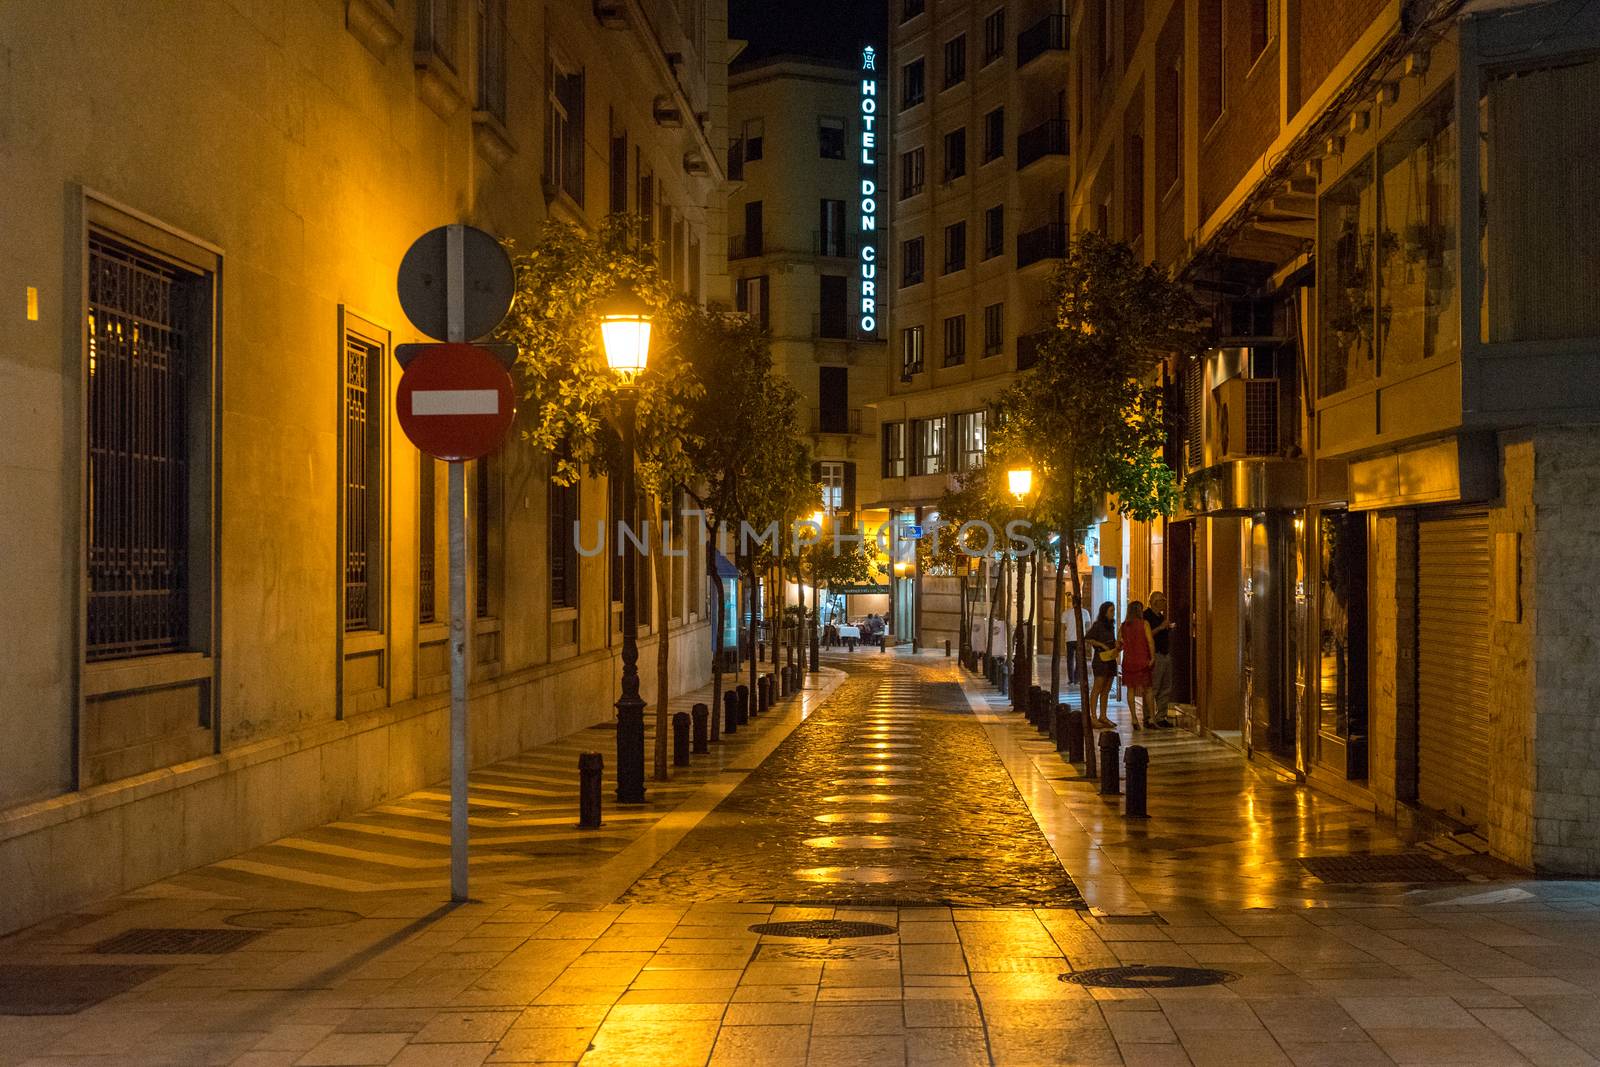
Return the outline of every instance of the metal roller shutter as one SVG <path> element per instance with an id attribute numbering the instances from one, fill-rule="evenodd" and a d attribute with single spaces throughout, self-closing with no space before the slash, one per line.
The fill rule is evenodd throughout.
<path id="1" fill-rule="evenodd" d="M 1487 511 L 1473 510 L 1420 518 L 1418 525 L 1418 793 L 1421 804 L 1467 822 L 1482 825 L 1487 816 L 1489 725 L 1488 699 L 1490 642 L 1491 570 Z"/>

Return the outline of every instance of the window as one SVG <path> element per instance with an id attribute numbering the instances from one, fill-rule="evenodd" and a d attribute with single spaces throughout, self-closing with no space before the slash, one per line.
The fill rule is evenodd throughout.
<path id="1" fill-rule="evenodd" d="M 1366 159 L 1321 198 L 1317 289 L 1321 306 L 1320 394 L 1325 397 L 1374 378 L 1375 372 L 1375 290 L 1372 261 L 1377 247 L 1377 209 L 1372 158 Z"/>
<path id="2" fill-rule="evenodd" d="M 981 467 L 984 462 L 986 447 L 986 411 L 978 410 L 954 415 L 954 444 L 952 450 L 953 466 L 958 471 L 967 471 Z"/>
<path id="3" fill-rule="evenodd" d="M 924 240 L 921 236 L 902 242 L 901 249 L 901 287 L 917 284 L 924 280 Z"/>
<path id="4" fill-rule="evenodd" d="M 502 124 L 507 120 L 506 99 L 506 0 L 477 0 L 477 110 L 486 113 Z"/>
<path id="5" fill-rule="evenodd" d="M 902 377 L 909 377 L 924 371 L 924 335 L 923 326 L 917 325 L 902 329 Z"/>
<path id="6" fill-rule="evenodd" d="M 948 420 L 945 416 L 911 421 L 911 473 L 916 476 L 946 473 L 946 457 Z"/>
<path id="7" fill-rule="evenodd" d="M 477 618 L 492 618 L 494 607 L 492 593 L 494 586 L 493 544 L 496 539 L 500 510 L 497 466 L 491 456 L 484 456 L 473 463 L 473 506 L 472 517 L 474 540 L 474 557 L 473 566 L 475 613 Z"/>
<path id="8" fill-rule="evenodd" d="M 549 486 L 548 515 L 550 605 L 552 609 L 574 609 L 578 607 L 580 581 L 579 563 L 573 526 L 580 516 L 580 484 L 562 486 L 552 479 Z M 606 541 L 607 548 L 611 548 L 616 532 L 614 527 Z M 552 476 L 556 463 L 552 458 Z"/>
<path id="9" fill-rule="evenodd" d="M 88 240 L 87 407 L 87 659 L 108 660 L 205 647 L 209 623 L 200 620 L 196 576 L 208 568 L 209 512 L 206 470 L 211 413 L 208 377 L 213 294 L 209 277 L 95 231 Z"/>
<path id="10" fill-rule="evenodd" d="M 1005 51 L 1006 21 L 1004 8 L 999 8 L 987 15 L 984 21 L 984 45 L 983 60 L 985 65 L 1003 56 Z"/>
<path id="11" fill-rule="evenodd" d="M 823 117 L 819 119 L 818 129 L 820 158 L 841 160 L 845 158 L 845 123 L 843 119 Z"/>
<path id="12" fill-rule="evenodd" d="M 905 426 L 904 422 L 893 422 L 882 425 L 882 478 L 899 478 L 906 476 L 906 449 Z"/>
<path id="13" fill-rule="evenodd" d="M 435 57 L 448 69 L 453 72 L 457 70 L 457 5 L 460 0 L 417 0 L 417 28 L 415 51 L 423 56 Z"/>
<path id="14" fill-rule="evenodd" d="M 758 161 L 763 158 L 764 144 L 764 123 L 762 118 L 752 118 L 744 121 L 743 128 L 743 161 L 748 162 Z"/>
<path id="15" fill-rule="evenodd" d="M 566 71 L 552 61 L 550 65 L 550 82 L 547 97 L 546 153 L 546 184 L 565 192 L 576 204 L 583 205 L 583 179 L 584 76 L 581 71 L 575 73 Z"/>
<path id="16" fill-rule="evenodd" d="M 744 216 L 745 224 L 743 238 L 743 256 L 758 256 L 764 253 L 764 205 L 761 200 L 747 202 L 744 207 Z"/>
<path id="17" fill-rule="evenodd" d="M 824 338 L 846 338 L 848 317 L 846 278 L 841 275 L 820 275 L 818 335 Z"/>
<path id="18" fill-rule="evenodd" d="M 921 193 L 923 190 L 925 178 L 925 160 L 924 149 L 919 146 L 901 154 L 900 159 L 900 172 L 901 178 L 900 195 L 902 199 Z"/>
<path id="19" fill-rule="evenodd" d="M 943 87 L 947 89 L 964 81 L 966 76 L 966 61 L 965 35 L 961 34 L 944 44 Z"/>
<path id="20" fill-rule="evenodd" d="M 924 60 L 919 58 L 903 66 L 901 72 L 902 97 L 901 104 L 902 110 L 921 103 L 925 97 L 925 79 Z"/>
<path id="21" fill-rule="evenodd" d="M 626 134 L 612 134 L 609 161 L 609 209 L 612 214 L 625 214 L 628 209 L 628 143 Z"/>
<path id="22" fill-rule="evenodd" d="M 1141 237 L 1144 231 L 1145 179 L 1144 139 L 1140 133 L 1131 133 L 1125 141 L 1125 176 L 1124 232 L 1126 239 L 1131 242 Z"/>
<path id="23" fill-rule="evenodd" d="M 819 206 L 819 225 L 817 251 L 821 256 L 842 257 L 847 254 L 845 232 L 845 204 L 844 200 L 822 199 Z"/>
<path id="24" fill-rule="evenodd" d="M 984 308 L 984 357 L 1000 354 L 1004 347 L 1004 303 L 993 303 Z"/>
<path id="25" fill-rule="evenodd" d="M 653 175 L 645 171 L 640 164 L 640 151 L 636 146 L 635 153 L 635 161 L 638 178 L 637 211 L 640 217 L 640 240 L 647 245 L 655 241 L 655 191 Z"/>
<path id="26" fill-rule="evenodd" d="M 419 459 L 418 486 L 418 622 L 424 624 L 436 621 L 437 605 L 436 567 L 438 536 L 437 481 L 440 466 L 431 456 L 421 455 Z"/>
<path id="27" fill-rule="evenodd" d="M 925 0 L 903 0 L 901 21 L 905 21 L 922 14 L 925 9 Z"/>
<path id="28" fill-rule="evenodd" d="M 1158 91 L 1156 115 L 1158 141 L 1155 164 L 1156 170 L 1156 189 L 1164 199 L 1177 184 L 1182 173 L 1183 139 L 1183 83 L 1181 58 L 1175 58 L 1163 74 Z"/>
<path id="29" fill-rule="evenodd" d="M 1277 0 L 1248 0 L 1249 12 L 1249 32 L 1250 62 L 1252 66 L 1276 36 L 1277 30 Z"/>
<path id="30" fill-rule="evenodd" d="M 752 316 L 764 328 L 770 327 L 770 310 L 768 276 L 754 276 L 740 279 L 737 283 L 736 298 L 736 309 Z"/>
<path id="31" fill-rule="evenodd" d="M 1199 39 L 1199 126 L 1202 131 L 1208 130 L 1220 117 L 1225 107 L 1225 69 L 1223 13 L 1223 0 L 1200 0 L 1198 17 Z"/>
<path id="32" fill-rule="evenodd" d="M 984 219 L 983 259 L 987 260 L 1004 253 L 1004 205 L 995 205 L 985 210 Z"/>
<path id="33" fill-rule="evenodd" d="M 949 274 L 966 268 L 966 223 L 962 221 L 946 226 L 944 232 L 945 240 L 943 274 Z"/>
<path id="34" fill-rule="evenodd" d="M 1004 155 L 1005 128 L 1004 107 L 997 107 L 986 114 L 984 120 L 984 137 L 983 162 L 987 163 L 1000 158 Z"/>
<path id="35" fill-rule="evenodd" d="M 342 506 L 341 525 L 344 546 L 345 626 L 347 630 L 381 630 L 383 483 L 383 346 L 346 328 L 344 340 Z"/>
<path id="36" fill-rule="evenodd" d="M 823 507 L 830 514 L 844 510 L 845 506 L 844 488 L 845 484 L 845 463 L 841 461 L 820 461 L 819 466 L 819 480 L 822 486 L 821 493 Z"/>
<path id="37" fill-rule="evenodd" d="M 818 430 L 823 433 L 845 434 L 850 432 L 849 401 L 849 371 L 847 367 L 837 366 L 818 367 Z"/>
<path id="38" fill-rule="evenodd" d="M 966 324 L 964 314 L 944 318 L 943 323 L 944 342 L 943 363 L 946 367 L 961 365 L 965 361 L 966 349 Z"/>
<path id="39" fill-rule="evenodd" d="M 1460 301 L 1455 249 L 1457 245 L 1458 152 L 1449 94 L 1444 94 L 1418 112 L 1380 146 L 1378 164 L 1379 233 L 1386 235 L 1383 246 L 1377 249 L 1378 359 L 1381 373 L 1459 351 Z"/>
<path id="40" fill-rule="evenodd" d="M 966 175 L 966 146 L 965 127 L 945 133 L 944 138 L 943 181 L 949 182 Z"/>

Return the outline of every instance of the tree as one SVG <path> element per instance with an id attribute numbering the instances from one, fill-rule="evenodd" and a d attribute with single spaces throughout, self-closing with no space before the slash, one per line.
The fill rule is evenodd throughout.
<path id="1" fill-rule="evenodd" d="M 993 465 L 981 465 L 960 473 L 941 495 L 937 505 L 940 527 L 934 536 L 918 541 L 919 565 L 923 570 L 944 569 L 957 576 L 960 601 L 960 649 L 964 656 L 972 651 L 968 602 L 969 583 L 974 575 L 973 562 L 978 558 L 974 550 L 984 542 L 972 543 L 979 533 L 970 531 L 964 538 L 960 530 L 968 523 L 983 523 L 994 537 L 1001 535 L 1009 516 L 1009 504 L 999 494 L 997 478 L 1001 468 Z M 995 598 L 991 596 L 986 653 L 992 653 L 992 627 Z M 994 558 L 994 544 L 988 544 L 984 556 Z"/>
<path id="2" fill-rule="evenodd" d="M 1176 505 L 1176 476 L 1161 460 L 1166 430 L 1159 391 L 1150 383 L 1155 370 L 1167 356 L 1192 357 L 1203 348 L 1207 331 L 1203 310 L 1188 290 L 1154 265 L 1141 264 L 1129 247 L 1092 231 L 1077 235 L 1053 279 L 1049 304 L 1053 319 L 1034 364 L 999 398 L 993 446 L 999 454 L 1026 457 L 1032 462 L 1039 491 L 1034 511 L 1046 525 L 1060 532 L 1065 560 L 1076 561 L 1083 535 L 1104 500 L 1128 517 L 1146 521 L 1171 512 Z M 1085 642 L 1079 642 L 1080 682 L 1086 738 L 1092 741 Z M 1076 566 L 1069 563 L 1073 605 L 1082 604 L 1082 591 Z M 1092 742 L 1085 753 L 1092 774 L 1096 755 Z M 1060 610 L 1054 622 L 1057 646 L 1061 635 Z"/>

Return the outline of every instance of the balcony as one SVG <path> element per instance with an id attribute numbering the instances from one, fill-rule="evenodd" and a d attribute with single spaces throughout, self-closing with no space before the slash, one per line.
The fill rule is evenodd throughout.
<path id="1" fill-rule="evenodd" d="M 1066 15 L 1052 14 L 1045 17 L 1019 33 L 1017 40 L 1017 66 L 1019 70 L 1041 56 L 1053 53 L 1064 58 L 1068 43 L 1068 24 Z"/>
<path id="2" fill-rule="evenodd" d="M 763 234 L 758 232 L 753 234 L 743 234 L 731 235 L 728 240 L 728 257 L 730 261 L 761 256 L 764 252 L 764 241 Z"/>
<path id="3" fill-rule="evenodd" d="M 815 435 L 829 434 L 838 435 L 860 435 L 862 431 L 862 410 L 858 409 L 819 408 L 811 412 L 811 433 Z"/>
<path id="4" fill-rule="evenodd" d="M 1044 261 L 1064 258 L 1067 246 L 1067 226 L 1063 223 L 1049 223 L 1017 235 L 1017 264 L 1019 269 Z"/>
<path id="5" fill-rule="evenodd" d="M 813 313 L 811 325 L 811 337 L 816 340 L 861 343 L 881 342 L 882 338 L 875 333 L 863 333 L 857 327 L 855 314 L 849 314 L 842 316 L 835 314 Z"/>
<path id="6" fill-rule="evenodd" d="M 1020 134 L 1017 140 L 1017 165 L 1020 170 L 1041 159 L 1048 157 L 1060 157 L 1064 159 L 1068 151 L 1067 122 L 1063 119 L 1050 119 Z"/>
<path id="7" fill-rule="evenodd" d="M 837 232 L 812 231 L 812 250 L 814 255 L 829 258 L 853 258 L 858 254 L 861 242 L 860 234 Z"/>

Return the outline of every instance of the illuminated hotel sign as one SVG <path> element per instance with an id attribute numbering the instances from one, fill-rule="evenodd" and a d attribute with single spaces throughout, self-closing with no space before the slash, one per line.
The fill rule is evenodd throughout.
<path id="1" fill-rule="evenodd" d="M 878 262 L 876 252 L 876 152 L 878 104 L 875 50 L 869 45 L 862 51 L 861 66 L 862 75 L 860 103 L 862 132 L 861 137 L 859 210 L 860 243 L 858 264 L 860 273 L 859 330 L 864 335 L 875 335 L 878 315 L 876 288 Z"/>

